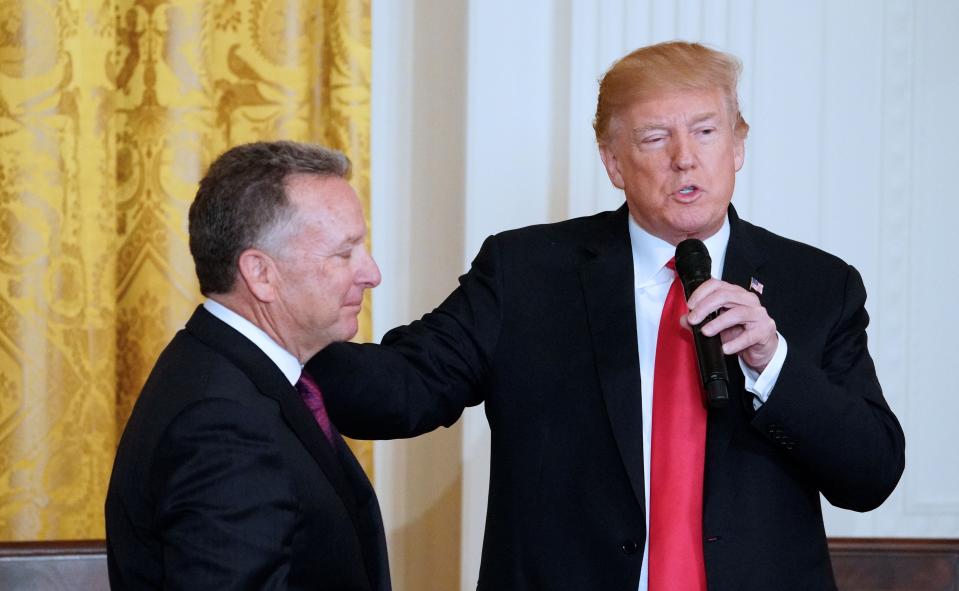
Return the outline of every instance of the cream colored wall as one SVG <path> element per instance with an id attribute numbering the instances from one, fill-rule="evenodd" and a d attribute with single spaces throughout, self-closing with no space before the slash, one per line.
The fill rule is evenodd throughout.
<path id="1" fill-rule="evenodd" d="M 778 0 L 529 0 L 374 2 L 373 240 L 385 279 L 373 298 L 376 333 L 418 316 L 442 301 L 487 234 L 508 228 L 586 214 L 618 206 L 623 197 L 609 185 L 596 154 L 590 126 L 598 78 L 613 59 L 638 46 L 672 38 L 702 40 L 737 54 L 745 63 L 741 91 L 744 113 L 752 128 L 734 202 L 744 217 L 779 233 L 823 247 L 845 258 L 861 271 L 869 291 L 870 345 L 888 400 L 902 421 L 907 436 L 907 468 L 901 485 L 882 509 L 863 515 L 825 508 L 830 535 L 959 537 L 959 471 L 948 435 L 959 409 L 955 386 L 946 373 L 959 352 L 954 340 L 959 327 L 949 296 L 959 288 L 949 246 L 959 212 L 952 178 L 959 169 L 959 121 L 954 117 L 959 71 L 951 61 L 959 52 L 959 4 L 953 0 L 817 0 L 801 3 Z M 481 409 L 470 409 L 456 427 L 408 443 L 384 442 L 376 445 L 377 485 L 387 522 L 396 590 L 476 588 L 488 482 L 488 429 Z"/>

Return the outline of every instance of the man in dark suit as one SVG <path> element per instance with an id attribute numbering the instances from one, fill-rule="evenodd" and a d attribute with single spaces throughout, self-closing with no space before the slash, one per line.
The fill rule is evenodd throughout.
<path id="1" fill-rule="evenodd" d="M 836 506 L 864 512 L 880 505 L 894 488 L 904 467 L 904 434 L 884 399 L 866 345 L 865 290 L 857 270 L 825 252 L 780 237 L 739 219 L 730 203 L 748 129 L 735 98 L 740 63 L 733 57 L 695 44 L 669 43 L 638 49 L 613 65 L 601 81 L 595 127 L 601 156 L 612 183 L 625 191 L 626 203 L 619 211 L 505 232 L 488 238 L 458 288 L 433 313 L 385 335 L 382 346 L 337 344 L 326 349 L 307 365 L 323 374 L 331 414 L 346 434 L 377 438 L 407 437 L 455 422 L 465 407 L 484 402 L 492 437 L 489 502 L 478 590 L 646 591 L 835 589 L 820 509 L 820 493 Z M 730 376 L 728 405 L 705 410 L 688 327 L 721 310 L 701 331 L 721 338 Z M 677 243 L 690 237 L 704 241 L 713 257 L 712 276 L 685 302 L 670 264 Z"/>
<path id="2" fill-rule="evenodd" d="M 365 223 L 360 203 L 346 179 L 351 165 L 343 154 L 317 146 L 285 142 L 240 145 L 219 156 L 202 181 L 189 215 L 190 246 L 202 291 L 208 298 L 161 354 L 134 408 L 119 445 L 106 503 L 106 526 L 110 582 L 113 589 L 239 589 L 387 591 L 390 587 L 385 540 L 378 504 L 369 481 L 327 415 L 322 394 L 301 364 L 327 345 L 354 337 L 363 293 L 381 281 L 378 268 L 364 246 Z"/>

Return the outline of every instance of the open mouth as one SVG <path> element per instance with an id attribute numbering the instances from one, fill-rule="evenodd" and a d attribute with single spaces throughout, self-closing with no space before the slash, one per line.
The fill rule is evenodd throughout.
<path id="1" fill-rule="evenodd" d="M 673 194 L 675 199 L 683 203 L 692 203 L 698 200 L 699 197 L 703 192 L 702 188 L 694 184 L 680 186 Z"/>

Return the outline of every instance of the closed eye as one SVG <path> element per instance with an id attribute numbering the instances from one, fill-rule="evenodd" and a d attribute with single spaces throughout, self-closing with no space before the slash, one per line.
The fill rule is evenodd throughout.
<path id="1" fill-rule="evenodd" d="M 641 138 L 640 143 L 646 145 L 655 145 L 663 142 L 666 140 L 666 136 L 662 135 L 654 135 Z"/>

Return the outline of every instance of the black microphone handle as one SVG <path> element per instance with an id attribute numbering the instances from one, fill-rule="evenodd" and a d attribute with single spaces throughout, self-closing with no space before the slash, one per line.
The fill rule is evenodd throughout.
<path id="1" fill-rule="evenodd" d="M 701 322 L 692 328 L 700 374 L 705 393 L 705 403 L 712 408 L 723 408 L 728 402 L 729 398 L 727 385 L 729 380 L 720 335 L 707 336 L 702 334 L 701 327 L 715 318 L 719 315 L 718 311 L 710 314 Z M 687 299 L 705 280 L 695 279 L 683 283 L 685 294 Z"/>

